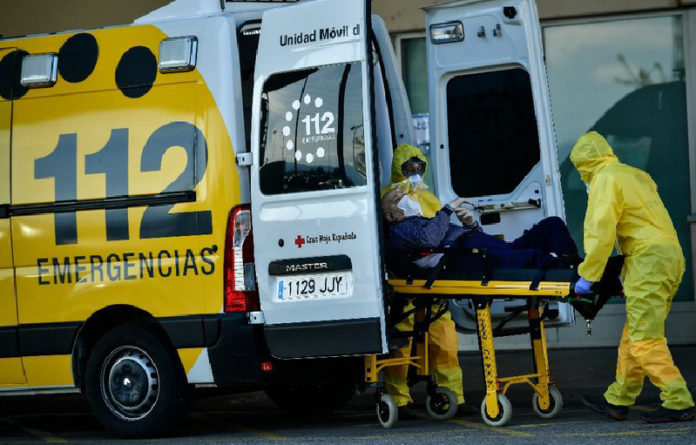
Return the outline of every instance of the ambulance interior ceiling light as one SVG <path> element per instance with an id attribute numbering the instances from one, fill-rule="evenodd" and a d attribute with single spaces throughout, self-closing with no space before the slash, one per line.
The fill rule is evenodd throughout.
<path id="1" fill-rule="evenodd" d="M 249 23 L 245 23 L 240 29 L 240 33 L 245 36 L 252 36 L 260 34 L 261 25 L 261 21 L 254 21 Z"/>
<path id="2" fill-rule="evenodd" d="M 27 88 L 40 88 L 53 86 L 57 80 L 58 56 L 54 53 L 27 55 L 22 59 L 21 74 L 20 81 L 21 85 Z"/>
<path id="3" fill-rule="evenodd" d="M 430 36 L 432 44 L 440 44 L 464 41 L 464 32 L 463 23 L 457 21 L 438 24 L 430 25 Z"/>

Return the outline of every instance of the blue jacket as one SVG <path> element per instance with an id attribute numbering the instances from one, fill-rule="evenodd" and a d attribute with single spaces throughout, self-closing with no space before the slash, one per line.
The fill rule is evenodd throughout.
<path id="1" fill-rule="evenodd" d="M 475 232 L 483 232 L 477 222 L 475 227 L 468 228 L 449 223 L 452 210 L 447 207 L 443 207 L 433 218 L 428 218 L 417 216 L 407 218 L 390 227 L 388 235 L 389 240 L 395 249 L 399 251 L 405 251 L 417 249 L 441 248 L 451 246 L 456 240 L 465 235 Z"/>

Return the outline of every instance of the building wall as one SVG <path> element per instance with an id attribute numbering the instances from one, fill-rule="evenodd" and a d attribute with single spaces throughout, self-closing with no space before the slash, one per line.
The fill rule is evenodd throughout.
<path id="1" fill-rule="evenodd" d="M 53 32 L 75 29 L 88 29 L 130 23 L 136 18 L 164 5 L 168 4 L 171 0 L 67 0 L 63 1 L 47 0 L 33 0 L 29 3 L 25 1 L 9 0 L 0 0 L 0 35 L 7 37 L 30 34 Z M 696 6 L 696 0 L 536 0 L 541 20 L 604 14 L 659 10 L 689 6 Z M 420 7 L 443 3 L 451 0 L 373 0 L 373 11 L 383 18 L 391 32 L 400 32 L 422 30 L 424 26 L 424 15 Z"/>
<path id="2" fill-rule="evenodd" d="M 43 0 L 22 1 L 18 0 L 0 0 L 0 35 L 6 37 L 80 29 L 89 29 L 131 23 L 134 19 L 162 6 L 168 4 L 170 0 L 65 0 L 61 1 Z"/>
<path id="3" fill-rule="evenodd" d="M 558 0 L 537 0 L 538 9 L 541 20 L 545 20 L 606 14 L 664 10 L 688 6 L 696 6 L 696 0 Z M 423 30 L 425 18 L 422 7 L 450 2 L 452 0 L 373 0 L 373 11 L 384 19 L 388 28 L 393 33 Z"/>

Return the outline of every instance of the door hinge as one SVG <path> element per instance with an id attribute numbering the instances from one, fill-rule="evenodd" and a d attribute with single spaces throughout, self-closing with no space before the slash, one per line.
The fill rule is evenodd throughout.
<path id="1" fill-rule="evenodd" d="M 245 166 L 247 167 L 252 165 L 253 163 L 253 157 L 251 152 L 247 152 L 245 153 L 241 153 L 236 155 L 236 162 L 238 166 Z"/>

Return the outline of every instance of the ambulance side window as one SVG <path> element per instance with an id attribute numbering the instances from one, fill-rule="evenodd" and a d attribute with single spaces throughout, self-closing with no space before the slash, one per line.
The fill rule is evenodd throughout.
<path id="1" fill-rule="evenodd" d="M 259 40 L 259 35 L 258 31 L 260 24 L 256 22 L 250 22 L 241 27 L 237 35 L 238 49 L 239 51 L 242 99 L 246 145 L 245 151 L 250 150 L 250 135 L 252 107 L 252 97 L 253 91 L 255 62 Z"/>
<path id="2" fill-rule="evenodd" d="M 266 82 L 263 89 L 260 155 L 260 186 L 263 194 L 276 194 L 347 188 L 366 184 L 361 68 L 359 63 L 350 63 L 315 68 L 273 75 Z"/>
<path id="3" fill-rule="evenodd" d="M 449 81 L 447 87 L 447 105 L 450 169 L 453 189 L 458 196 L 471 197 L 511 193 L 540 160 L 540 151 L 530 78 L 528 73 L 521 68 L 458 76 Z"/>

